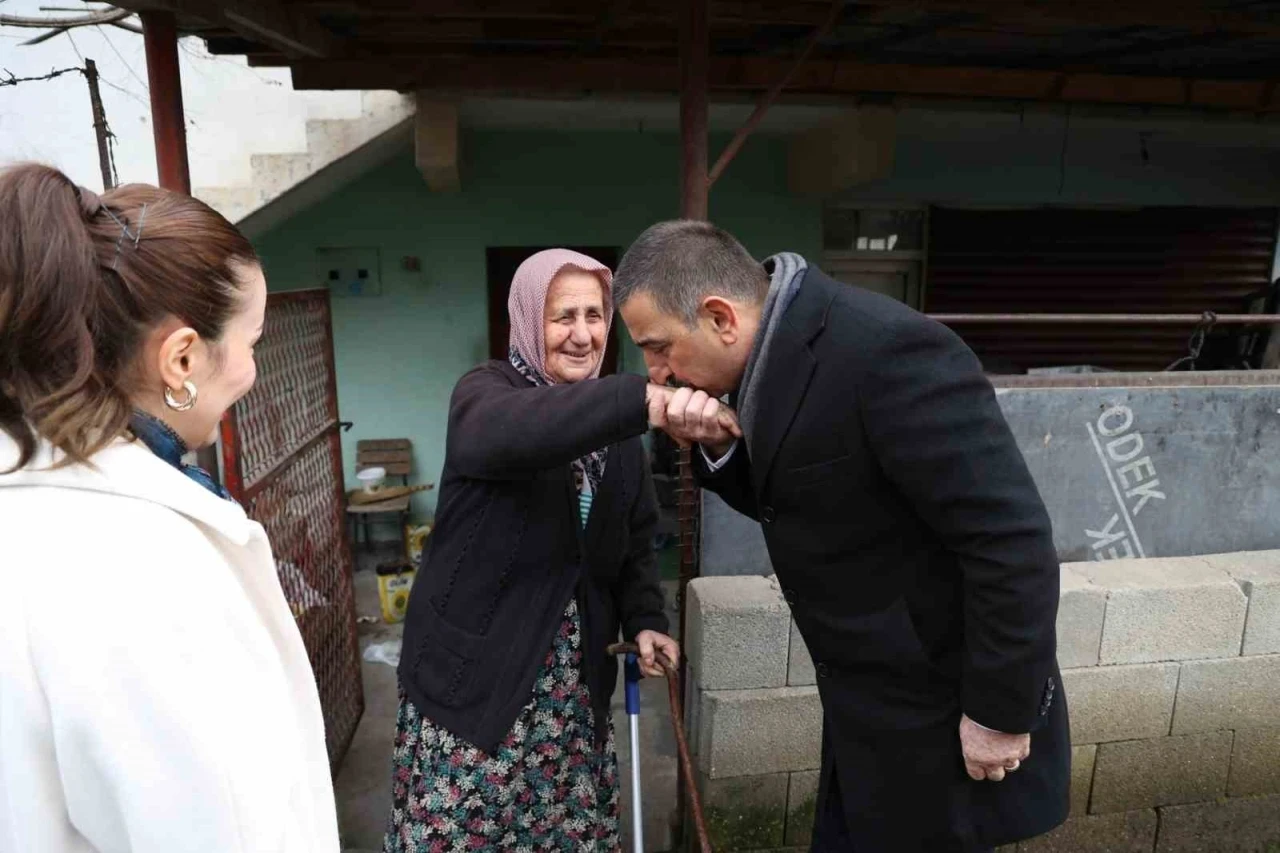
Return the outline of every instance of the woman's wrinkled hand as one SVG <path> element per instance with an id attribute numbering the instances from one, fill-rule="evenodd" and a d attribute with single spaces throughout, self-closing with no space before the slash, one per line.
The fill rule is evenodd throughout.
<path id="1" fill-rule="evenodd" d="M 665 671 L 656 659 L 655 652 L 660 652 L 666 656 L 675 667 L 679 665 L 680 648 L 678 643 L 667 635 L 651 630 L 644 630 L 637 635 L 635 641 L 640 650 L 639 659 L 640 668 L 645 677 L 665 677 Z"/>
<path id="2" fill-rule="evenodd" d="M 651 429 L 667 429 L 667 409 L 670 402 L 675 393 L 676 389 L 652 383 L 648 383 L 646 390 L 646 403 L 648 414 L 648 421 Z"/>
<path id="3" fill-rule="evenodd" d="M 704 391 L 696 390 L 687 387 L 674 390 L 667 403 L 665 431 L 683 448 L 698 443 L 717 456 L 723 455 L 736 440 L 742 437 L 742 432 L 735 412 Z"/>

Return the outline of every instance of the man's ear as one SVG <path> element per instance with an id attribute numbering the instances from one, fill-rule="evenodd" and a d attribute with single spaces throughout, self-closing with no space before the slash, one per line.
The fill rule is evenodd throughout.
<path id="1" fill-rule="evenodd" d="M 711 326 L 714 333 L 726 344 L 731 345 L 737 342 L 740 332 L 738 312 L 733 303 L 721 297 L 711 296 L 704 299 L 701 307 Z"/>

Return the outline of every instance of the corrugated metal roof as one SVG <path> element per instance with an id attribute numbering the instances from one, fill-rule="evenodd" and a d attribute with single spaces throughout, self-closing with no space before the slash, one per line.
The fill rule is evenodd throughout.
<path id="1" fill-rule="evenodd" d="M 1051 209 L 1000 211 L 937 209 L 931 213 L 925 308 L 929 313 L 1246 313 L 1251 296 L 1269 285 L 1277 232 L 1277 212 L 1273 209 L 1160 208 L 1116 211 Z M 991 366 L 1019 368 L 1085 364 L 1123 370 L 1160 370 L 1187 352 L 1186 342 L 1193 329 L 1164 326 L 1044 325 L 966 325 L 956 330 Z"/>

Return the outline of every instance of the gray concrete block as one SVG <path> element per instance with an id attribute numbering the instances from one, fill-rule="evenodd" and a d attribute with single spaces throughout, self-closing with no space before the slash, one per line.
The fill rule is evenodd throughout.
<path id="1" fill-rule="evenodd" d="M 1208 564 L 1203 558 L 1163 558 L 1071 564 L 1071 568 L 1109 591 L 1100 651 L 1101 664 L 1116 664 L 1220 658 L 1239 654 L 1248 600 L 1236 582 L 1227 573 Z"/>
<path id="2" fill-rule="evenodd" d="M 1085 576 L 1074 570 L 1068 565 L 1063 565 L 1060 574 L 1060 599 L 1057 620 L 1058 661 L 1061 668 L 1094 666 L 1098 664 L 1108 591 L 1091 583 Z"/>
<path id="3" fill-rule="evenodd" d="M 683 710 L 686 739 L 692 757 L 698 755 L 700 728 L 700 713 L 702 705 L 702 690 L 698 683 L 696 670 L 686 663 L 687 687 L 683 696 L 684 706 Z"/>
<path id="4" fill-rule="evenodd" d="M 701 687 L 709 690 L 752 689 L 785 686 L 787 681 L 790 629 L 789 609 L 775 581 L 759 576 L 701 578 L 690 583 L 686 649 L 690 662 L 701 674 Z"/>
<path id="5" fill-rule="evenodd" d="M 1243 655 L 1280 654 L 1280 551 L 1245 552 L 1208 557 L 1210 564 L 1227 572 L 1235 579 L 1249 600 L 1242 651 Z"/>
<path id="6" fill-rule="evenodd" d="M 1079 817 L 1087 814 L 1092 785 L 1097 749 L 1095 744 L 1072 746 L 1072 773 L 1070 791 L 1070 816 Z"/>
<path id="7" fill-rule="evenodd" d="M 1280 794 L 1280 726 L 1255 729 L 1240 729 L 1236 731 L 1228 787 L 1228 796 L 1237 797 L 1272 794 Z"/>
<path id="8" fill-rule="evenodd" d="M 1276 724 L 1280 717 L 1280 655 L 1237 657 L 1221 660 L 1188 662 L 1182 665 L 1172 732 L 1177 734 L 1246 727 L 1264 727 Z"/>
<path id="9" fill-rule="evenodd" d="M 788 686 L 806 686 L 816 684 L 815 666 L 803 638 L 800 634 L 794 620 L 791 624 L 788 673 L 787 682 Z"/>
<path id="10" fill-rule="evenodd" d="M 1079 744 L 1157 737 L 1169 734 L 1178 680 L 1178 664 L 1168 663 L 1074 669 L 1062 671 L 1063 685 L 1070 702 L 1072 743 Z"/>
<path id="11" fill-rule="evenodd" d="M 1091 813 L 1097 814 L 1208 800 L 1225 795 L 1232 747 L 1232 733 L 1228 731 L 1203 734 L 1101 744 L 1098 749 L 1090 805 Z"/>
<path id="12" fill-rule="evenodd" d="M 813 825 L 816 811 L 816 801 L 819 783 L 819 771 L 804 771 L 791 774 L 788 800 L 787 821 L 784 844 L 806 847 L 811 843 Z"/>
<path id="13" fill-rule="evenodd" d="M 1239 579 L 1243 592 L 1249 597 L 1248 613 L 1242 651 L 1243 655 L 1280 654 L 1280 578 L 1251 577 Z"/>
<path id="14" fill-rule="evenodd" d="M 783 847 L 786 821 L 789 783 L 789 774 L 780 773 L 724 779 L 711 779 L 701 775 L 699 784 L 706 826 L 712 849 L 727 851 L 760 850 Z"/>
<path id="15" fill-rule="evenodd" d="M 713 779 L 818 769 L 820 761 L 822 711 L 816 687 L 785 687 L 765 690 L 708 691 L 704 693 L 700 724 L 698 765 L 701 771 Z"/>
<path id="16" fill-rule="evenodd" d="M 1019 853 L 1151 853 L 1156 840 L 1158 820 L 1154 809 L 1073 818 L 1057 829 L 1039 838 L 1021 842 L 1018 846 Z"/>
<path id="17" fill-rule="evenodd" d="M 1280 796 L 1232 799 L 1222 802 L 1209 802 L 1163 808 L 1159 810 L 1160 824 L 1156 853 L 1271 853 L 1280 848 Z"/>
<path id="18" fill-rule="evenodd" d="M 708 709 L 711 700 L 709 694 L 704 691 L 699 690 L 697 698 L 697 706 L 694 716 L 696 727 L 694 741 L 697 745 L 696 751 L 691 747 L 691 757 L 702 772 L 706 774 L 710 762 L 709 749 L 712 737 L 711 726 L 713 718 Z"/>

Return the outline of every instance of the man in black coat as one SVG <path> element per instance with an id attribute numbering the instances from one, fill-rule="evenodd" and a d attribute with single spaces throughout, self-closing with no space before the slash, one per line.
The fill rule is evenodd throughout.
<path id="1" fill-rule="evenodd" d="M 760 521 L 778 579 L 814 661 L 824 713 L 823 755 L 813 850 L 867 853 L 936 853 L 980 851 L 1047 832 L 1067 818 L 1070 771 L 1068 716 L 1056 661 L 1055 625 L 1060 574 L 1046 511 L 975 355 L 946 328 L 893 300 L 832 280 L 797 254 L 783 253 L 759 264 L 731 235 L 706 222 L 674 221 L 650 227 L 629 249 L 615 277 L 614 296 L 632 337 L 644 352 L 651 381 L 685 386 L 671 393 L 666 428 L 679 442 L 693 444 L 698 479 L 740 512 Z M 738 441 L 722 429 L 719 399 L 727 395 L 736 409 L 744 438 Z"/>

